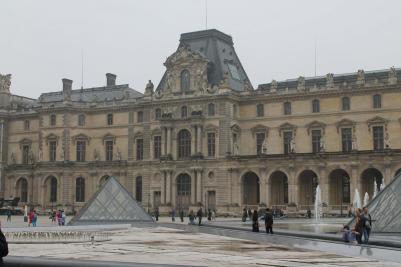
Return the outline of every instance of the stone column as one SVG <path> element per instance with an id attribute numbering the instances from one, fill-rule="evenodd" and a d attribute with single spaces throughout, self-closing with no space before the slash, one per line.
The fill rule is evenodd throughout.
<path id="1" fill-rule="evenodd" d="M 191 128 L 191 155 L 197 154 L 196 153 L 196 126 L 192 125 Z"/>
<path id="2" fill-rule="evenodd" d="M 267 203 L 266 198 L 266 170 L 264 169 L 260 169 L 260 174 L 261 176 L 259 180 L 259 191 L 260 198 L 259 203 Z"/>
<path id="3" fill-rule="evenodd" d="M 160 200 L 162 205 L 165 204 L 166 204 L 166 172 L 164 171 L 162 171 L 161 184 L 161 200 Z"/>
<path id="4" fill-rule="evenodd" d="M 197 169 L 195 172 L 197 173 L 196 177 L 197 182 L 196 187 L 196 202 L 200 202 L 203 203 L 202 200 L 202 171 L 201 169 Z"/>
<path id="5" fill-rule="evenodd" d="M 4 151 L 3 153 L 4 128 L 4 120 L 0 120 L 0 193 L 4 193 L 3 190 L 4 185 L 3 174 L 3 157 Z"/>
<path id="6" fill-rule="evenodd" d="M 384 182 L 386 186 L 391 182 L 393 177 L 392 176 L 391 172 L 391 168 L 390 164 L 385 164 L 384 173 Z"/>
<path id="7" fill-rule="evenodd" d="M 202 153 L 202 129 L 200 125 L 198 125 L 197 128 L 197 153 Z"/>
<path id="8" fill-rule="evenodd" d="M 177 188 L 176 179 L 174 179 L 173 174 L 173 172 L 170 172 L 171 178 L 171 182 L 172 186 L 171 191 L 172 192 L 171 195 L 171 202 L 174 207 L 176 207 L 176 202 Z"/>
<path id="9" fill-rule="evenodd" d="M 167 171 L 166 173 L 167 177 L 166 182 L 166 203 L 171 203 L 171 173 L 172 175 L 171 171 Z"/>
<path id="10" fill-rule="evenodd" d="M 289 175 L 288 179 L 289 185 L 288 184 L 289 190 L 289 200 L 290 204 L 292 202 L 297 204 L 298 206 L 298 185 L 297 180 L 295 176 L 295 172 L 294 167 L 291 167 L 289 171 Z"/>
<path id="11" fill-rule="evenodd" d="M 191 204 L 196 205 L 195 199 L 196 193 L 196 175 L 197 175 L 196 171 L 193 171 L 193 174 L 191 178 Z"/>
<path id="12" fill-rule="evenodd" d="M 171 154 L 171 133 L 172 129 L 169 127 L 167 130 L 167 154 Z"/>
<path id="13" fill-rule="evenodd" d="M 162 156 L 166 155 L 166 128 L 163 127 L 162 129 L 161 140 L 161 155 L 164 155 Z"/>

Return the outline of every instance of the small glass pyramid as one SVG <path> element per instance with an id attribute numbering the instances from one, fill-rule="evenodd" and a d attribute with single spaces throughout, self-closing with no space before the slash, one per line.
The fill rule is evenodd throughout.
<path id="1" fill-rule="evenodd" d="M 393 233 L 399 233 L 401 230 L 401 174 L 399 174 L 382 190 L 378 193 L 376 197 L 370 201 L 367 207 L 372 218 L 372 232 Z M 349 224 L 353 226 L 355 222 L 354 218 Z"/>
<path id="2" fill-rule="evenodd" d="M 73 219 L 68 223 L 71 225 L 85 225 L 115 223 L 153 222 L 152 218 L 121 184 L 120 184 L 116 178 L 110 177 L 104 184 L 92 197 Z"/>

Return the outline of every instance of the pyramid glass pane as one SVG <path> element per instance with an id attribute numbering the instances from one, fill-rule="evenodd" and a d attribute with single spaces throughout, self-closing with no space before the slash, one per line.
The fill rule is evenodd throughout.
<path id="1" fill-rule="evenodd" d="M 80 211 L 71 221 L 72 225 L 96 224 L 113 223 L 123 223 L 146 222 L 153 222 L 152 218 L 145 211 L 128 192 L 114 177 L 110 177 L 107 181 L 93 196 Z"/>

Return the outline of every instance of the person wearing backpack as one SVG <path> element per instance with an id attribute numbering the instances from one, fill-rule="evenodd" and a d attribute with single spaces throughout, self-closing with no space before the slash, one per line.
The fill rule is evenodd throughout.
<path id="1" fill-rule="evenodd" d="M 364 224 L 364 243 L 367 244 L 368 244 L 369 239 L 372 225 L 372 221 L 371 216 L 368 211 L 368 208 L 366 207 L 363 208 Z"/>
<path id="2" fill-rule="evenodd" d="M 9 253 L 8 248 L 8 244 L 5 236 L 1 230 L 1 222 L 0 224 L 0 266 L 3 266 L 3 257 L 6 257 L 8 254 Z"/>

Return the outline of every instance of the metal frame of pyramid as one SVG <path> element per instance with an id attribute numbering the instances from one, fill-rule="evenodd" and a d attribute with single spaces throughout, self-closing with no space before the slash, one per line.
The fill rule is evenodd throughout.
<path id="1" fill-rule="evenodd" d="M 368 203 L 367 207 L 372 218 L 372 232 L 389 233 L 401 233 L 401 174 L 399 174 L 382 190 Z M 348 225 L 353 226 L 356 219 L 352 219 Z"/>
<path id="2" fill-rule="evenodd" d="M 147 222 L 153 222 L 152 218 L 138 202 L 133 197 L 119 182 L 116 178 L 110 177 L 81 209 L 77 215 L 73 217 L 69 223 L 69 225 L 83 225 L 106 224 L 128 223 Z"/>

